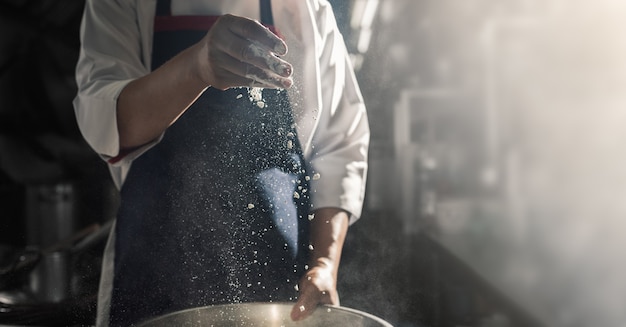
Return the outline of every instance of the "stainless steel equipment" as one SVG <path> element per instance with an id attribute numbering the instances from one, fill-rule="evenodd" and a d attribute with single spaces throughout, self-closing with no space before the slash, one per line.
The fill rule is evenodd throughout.
<path id="1" fill-rule="evenodd" d="M 263 327 L 289 327 L 293 326 L 304 327 L 322 326 L 327 327 L 394 327 L 378 317 L 354 309 L 324 305 L 317 308 L 312 315 L 301 321 L 295 322 L 290 319 L 290 312 L 294 304 L 290 303 L 242 303 L 200 307 L 176 312 L 152 319 L 139 325 L 141 327 L 180 326 L 187 326 L 242 327 L 246 326 Z"/>

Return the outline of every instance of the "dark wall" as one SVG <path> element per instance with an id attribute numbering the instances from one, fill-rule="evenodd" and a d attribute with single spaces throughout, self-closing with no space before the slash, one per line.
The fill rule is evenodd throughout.
<path id="1" fill-rule="evenodd" d="M 104 191 L 103 182 L 108 184 L 106 167 L 83 140 L 76 123 L 72 103 L 76 90 L 74 74 L 79 48 L 79 28 L 84 2 L 76 0 L 43 0 L 31 1 L 1 0 L 0 5 L 0 206 L 0 243 L 21 244 L 25 243 L 25 217 L 27 208 L 38 205 L 37 200 L 27 199 L 26 195 L 31 189 L 60 184 L 70 184 L 75 189 L 76 227 L 103 219 Z"/>

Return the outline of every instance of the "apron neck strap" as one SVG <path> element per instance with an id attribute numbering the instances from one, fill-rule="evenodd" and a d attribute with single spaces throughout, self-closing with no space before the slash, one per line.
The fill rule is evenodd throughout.
<path id="1" fill-rule="evenodd" d="M 261 23 L 264 25 L 269 26 L 273 26 L 274 24 L 271 5 L 271 0 L 260 0 L 260 13 Z"/>
<path id="2" fill-rule="evenodd" d="M 171 0 L 159 0 L 157 1 L 156 12 L 156 16 L 171 16 Z"/>

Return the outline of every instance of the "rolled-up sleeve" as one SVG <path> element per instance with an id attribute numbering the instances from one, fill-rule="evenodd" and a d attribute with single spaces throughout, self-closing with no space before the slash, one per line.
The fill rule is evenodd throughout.
<path id="1" fill-rule="evenodd" d="M 127 83 L 136 78 L 143 76 L 149 72 L 142 58 L 142 49 L 140 33 L 133 1 L 114 1 L 88 0 L 85 5 L 85 9 L 80 31 L 81 39 L 81 48 L 76 70 L 76 77 L 78 92 L 74 100 L 74 108 L 79 127 L 83 136 L 91 147 L 105 159 L 117 156 L 119 152 L 119 140 L 116 117 L 116 106 L 118 96 Z"/>
<path id="2" fill-rule="evenodd" d="M 317 18 L 318 29 L 321 33 L 322 47 L 318 50 L 321 97 L 321 113 L 312 137 L 310 165 L 313 172 L 311 183 L 311 193 L 313 208 L 334 207 L 341 208 L 351 213 L 351 223 L 360 217 L 363 205 L 367 172 L 367 159 L 370 133 L 366 109 L 345 45 L 343 38 L 337 28 L 332 10 L 327 3 L 323 2 L 318 8 Z"/>

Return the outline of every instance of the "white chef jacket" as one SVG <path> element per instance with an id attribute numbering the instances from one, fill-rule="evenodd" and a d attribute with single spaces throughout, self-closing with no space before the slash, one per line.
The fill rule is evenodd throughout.
<path id="1" fill-rule="evenodd" d="M 275 25 L 288 46 L 289 52 L 283 58 L 293 65 L 294 84 L 288 91 L 291 101 L 299 139 L 308 165 L 314 175 L 309 188 L 313 209 L 328 207 L 341 208 L 351 213 L 350 223 L 354 222 L 361 214 L 365 189 L 369 129 L 365 107 L 342 37 L 337 28 L 331 5 L 325 0 L 273 0 L 272 6 Z M 81 27 L 81 49 L 76 71 L 78 90 L 74 105 L 79 128 L 89 145 L 108 162 L 111 175 L 117 187 L 121 188 L 134 159 L 159 142 L 162 136 L 114 163 L 109 160 L 119 155 L 119 140 L 116 117 L 116 105 L 118 96 L 127 83 L 150 72 L 151 62 L 152 37 L 156 0 L 87 0 Z M 172 15 L 219 15 L 228 13 L 259 20 L 259 1 L 253 0 L 172 0 Z M 106 307 L 111 284 L 113 232 L 105 254 L 99 305 L 99 325 L 105 325 Z"/>
<path id="2" fill-rule="evenodd" d="M 369 131 L 366 111 L 343 40 L 336 26 L 331 6 L 324 0 L 272 0 L 275 24 L 287 43 L 290 52 L 283 58 L 294 66 L 294 86 L 288 90 L 294 111 L 299 138 L 303 147 L 304 156 L 313 172 L 321 177 L 311 182 L 313 209 L 325 207 L 341 207 L 352 214 L 352 221 L 360 216 L 365 188 Z M 84 137 L 94 150 L 107 160 L 120 154 L 116 117 L 117 96 L 127 83 L 150 72 L 153 22 L 156 0 L 102 1 L 87 1 L 81 31 L 82 46 L 77 67 L 78 92 L 74 104 L 78 124 Z M 258 18 L 259 6 L 257 0 L 195 0 L 175 1 L 171 2 L 173 14 L 189 14 L 212 15 L 228 13 Z M 160 140 L 156 140 L 109 166 L 115 184 L 120 188 L 134 159 Z"/>

